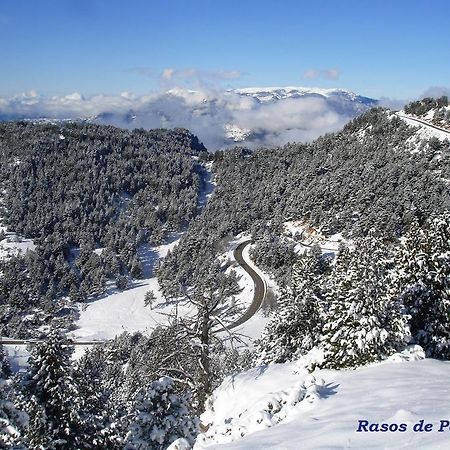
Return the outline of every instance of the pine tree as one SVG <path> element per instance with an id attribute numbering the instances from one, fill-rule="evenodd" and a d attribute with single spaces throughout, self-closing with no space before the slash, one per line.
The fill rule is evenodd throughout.
<path id="1" fill-rule="evenodd" d="M 138 279 L 142 278 L 142 267 L 141 262 L 140 262 L 138 257 L 136 256 L 135 255 L 132 259 L 131 264 L 131 268 L 130 273 L 132 277 Z"/>
<path id="2" fill-rule="evenodd" d="M 3 345 L 0 344 L 0 378 L 4 379 L 8 378 L 11 374 L 11 369 L 9 361 Z"/>
<path id="3" fill-rule="evenodd" d="M 11 378 L 10 380 L 11 370 L 7 358 L 5 354 L 3 345 L 0 345 L 0 448 L 4 448 L 25 449 L 21 437 L 22 432 L 28 421 L 28 416 L 24 412 L 19 410 L 16 404 L 15 385 Z"/>
<path id="4" fill-rule="evenodd" d="M 334 271 L 330 277 L 326 294 L 328 308 L 325 314 L 322 341 L 325 357 L 324 366 L 333 368 L 354 367 L 381 359 L 398 350 L 405 342 L 409 335 L 406 323 L 407 319 L 400 304 L 392 270 L 392 258 L 384 245 L 371 234 L 367 237 L 356 241 L 354 250 L 345 249 L 339 254 Z"/>
<path id="5" fill-rule="evenodd" d="M 127 289 L 129 283 L 127 277 L 123 275 L 117 275 L 116 280 L 116 286 L 119 290 L 123 290 Z"/>
<path id="6" fill-rule="evenodd" d="M 416 221 L 412 226 L 404 241 L 398 256 L 398 263 L 401 269 L 400 283 L 403 288 L 403 294 L 402 299 L 411 316 L 411 332 L 415 342 L 422 346 L 426 352 L 427 356 L 444 359 L 450 359 L 450 214 L 447 214 L 431 219 L 428 228 L 420 228 Z"/>
<path id="7" fill-rule="evenodd" d="M 321 278 L 329 268 L 319 250 L 315 249 L 302 256 L 296 264 L 293 269 L 290 285 L 283 289 L 276 309 L 271 320 L 264 331 L 262 338 L 258 342 L 256 348 L 259 363 L 279 363 L 288 361 L 308 352 L 312 347 L 318 343 L 322 326 L 320 289 L 319 288 Z"/>
<path id="8" fill-rule="evenodd" d="M 28 422 L 28 415 L 16 407 L 13 389 L 10 380 L 0 380 L 0 448 L 10 448 L 18 450 L 26 448 L 22 441 L 22 434 Z"/>
<path id="9" fill-rule="evenodd" d="M 217 375 L 215 368 L 212 363 L 214 352 L 222 348 L 224 339 L 234 342 L 236 337 L 232 330 L 227 328 L 240 311 L 240 307 L 232 298 L 241 291 L 238 283 L 236 273 L 225 274 L 217 260 L 210 259 L 210 265 L 197 270 L 193 287 L 184 290 L 182 299 L 195 313 L 191 315 L 179 316 L 176 311 L 171 317 L 171 327 L 178 335 L 179 346 L 177 352 L 184 355 L 190 361 L 195 361 L 196 373 L 189 373 L 179 368 L 173 368 L 190 382 L 193 389 L 194 402 L 198 412 L 203 412 L 206 399 L 212 392 Z"/>
<path id="10" fill-rule="evenodd" d="M 124 450 L 164 450 L 178 438 L 186 438 L 192 445 L 198 432 L 199 420 L 189 412 L 189 395 L 185 394 L 181 395 L 175 393 L 173 380 L 168 377 L 164 377 L 152 383 L 146 393 L 138 397 L 132 421 L 125 442 Z"/>
<path id="11" fill-rule="evenodd" d="M 144 304 L 152 309 L 154 301 L 156 300 L 156 297 L 153 291 L 152 292 L 151 290 L 147 292 L 144 299 Z"/>
<path id="12" fill-rule="evenodd" d="M 106 368 L 108 357 L 107 353 L 102 346 L 96 346 L 84 354 L 77 362 L 74 375 L 82 402 L 82 410 L 80 414 L 83 423 L 86 424 L 86 448 L 105 449 L 111 450 L 123 448 L 122 440 L 125 433 L 121 422 L 118 418 L 121 405 L 116 401 L 111 401 L 111 391 L 116 390 L 112 387 L 108 386 L 108 374 Z"/>
<path id="13" fill-rule="evenodd" d="M 32 447 L 60 450 L 79 448 L 83 440 L 83 425 L 80 418 L 80 401 L 77 389 L 72 378 L 72 370 L 70 357 L 71 349 L 66 344 L 59 331 L 54 329 L 49 332 L 47 341 L 36 346 L 32 350 L 29 362 L 29 372 L 24 382 L 26 403 L 25 407 L 30 417 L 29 426 L 27 430 L 27 443 Z"/>

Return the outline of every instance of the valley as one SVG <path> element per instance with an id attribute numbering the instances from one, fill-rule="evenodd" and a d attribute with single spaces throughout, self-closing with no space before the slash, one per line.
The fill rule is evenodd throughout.
<path id="1" fill-rule="evenodd" d="M 403 401 L 415 369 L 442 378 L 449 358 L 447 286 L 450 223 L 449 208 L 450 150 L 447 131 L 413 115 L 375 107 L 348 122 L 341 130 L 308 143 L 289 143 L 279 147 L 251 149 L 242 146 L 210 153 L 197 137 L 186 130 L 127 130 L 87 123 L 7 122 L 0 124 L 2 203 L 1 215 L 0 306 L 3 360 L 24 381 L 49 358 L 60 366 L 71 399 L 79 398 L 76 420 L 92 440 L 96 430 L 104 430 L 100 448 L 121 448 L 129 425 L 123 411 L 136 407 L 135 392 L 172 392 L 189 430 L 172 443 L 196 448 L 277 448 L 283 434 L 287 448 L 294 448 L 300 437 L 291 427 L 302 430 L 302 438 L 310 449 L 318 431 L 333 430 L 321 445 L 344 441 L 360 418 L 346 406 L 388 376 L 395 380 L 381 423 L 391 423 L 397 417 L 409 426 L 419 415 Z M 314 93 L 275 88 L 264 90 L 244 90 L 240 93 L 264 104 Z M 231 401 L 243 388 L 255 399 L 255 408 Z M 7 398 L 29 385 L 9 379 L 5 372 Z M 369 418 L 379 395 L 370 395 L 359 413 Z M 359 434 L 348 444 L 356 448 L 368 439 Z M 414 438 L 406 432 L 394 440 L 397 446 Z M 325 91 L 320 94 L 331 97 L 346 94 Z M 437 388 L 431 386 L 424 395 L 433 396 Z M 30 403 L 25 406 L 28 417 L 34 414 Z M 19 442 L 20 431 L 7 437 Z M 381 437 L 375 445 L 390 444 Z M 14 421 L 17 430 L 27 427 Z"/>

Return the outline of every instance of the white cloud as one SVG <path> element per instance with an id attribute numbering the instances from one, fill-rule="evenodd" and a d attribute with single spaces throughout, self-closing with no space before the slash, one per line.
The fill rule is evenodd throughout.
<path id="1" fill-rule="evenodd" d="M 174 73 L 174 69 L 170 68 L 167 68 L 163 70 L 161 74 L 161 78 L 164 80 L 168 80 L 172 79 Z"/>
<path id="2" fill-rule="evenodd" d="M 256 98 L 221 89 L 203 87 L 195 90 L 178 87 L 165 91 L 140 96 L 127 92 L 114 96 L 99 95 L 88 97 L 75 93 L 63 96 L 44 97 L 33 91 L 10 98 L 0 98 L 0 118 L 10 119 L 19 118 L 48 118 L 57 119 L 80 118 L 95 118 L 96 122 L 110 124 L 121 127 L 133 128 L 182 127 L 190 129 L 211 150 L 232 145 L 226 134 L 226 128 L 246 130 L 248 135 L 244 144 L 252 147 L 278 145 L 291 141 L 309 141 L 325 133 L 337 130 L 360 111 L 351 101 L 328 98 L 319 94 L 280 99 L 275 101 L 261 102 Z M 167 78 L 193 75 L 197 76 L 195 72 L 185 72 L 181 74 L 176 70 L 164 72 Z M 235 76 L 227 73 L 219 76 Z"/>
<path id="3" fill-rule="evenodd" d="M 175 68 L 165 68 L 159 75 L 159 80 L 161 84 L 165 89 L 182 86 L 198 89 L 205 88 L 218 88 L 223 82 L 238 79 L 242 76 L 242 73 L 238 71 L 209 71 L 192 68 L 177 69 Z"/>
<path id="4" fill-rule="evenodd" d="M 260 144 L 267 145 L 281 145 L 289 141 L 310 141 L 327 132 L 335 131 L 340 128 L 351 118 L 347 115 L 339 114 L 333 110 L 325 98 L 321 97 L 306 97 L 302 98 L 290 98 L 276 102 L 264 104 L 260 104 L 249 110 L 240 110 L 235 113 L 235 121 L 244 128 L 253 130 L 256 135 L 261 135 Z"/>
<path id="5" fill-rule="evenodd" d="M 303 73 L 302 77 L 305 79 L 310 80 L 323 78 L 324 79 L 331 80 L 335 80 L 339 78 L 341 73 L 338 69 L 334 68 L 327 68 L 329 69 L 317 70 L 313 69 L 307 70 Z"/>
<path id="6" fill-rule="evenodd" d="M 446 96 L 450 97 L 450 89 L 449 87 L 439 86 L 433 86 L 429 88 L 420 96 L 420 100 L 421 99 L 425 97 L 429 97 L 438 98 L 442 96 Z"/>
<path id="7" fill-rule="evenodd" d="M 175 87 L 187 87 L 204 88 L 206 87 L 210 89 L 214 87 L 219 88 L 225 82 L 241 78 L 245 74 L 241 72 L 233 70 L 221 70 L 217 71 L 205 70 L 194 68 L 178 68 L 170 67 L 164 68 L 161 72 L 149 67 L 137 67 L 131 70 L 143 76 L 159 81 L 162 88 L 167 89 Z"/>
<path id="8" fill-rule="evenodd" d="M 310 70 L 305 71 L 302 76 L 302 78 L 307 79 L 315 79 L 320 77 L 320 71 L 310 69 Z"/>
<path id="9" fill-rule="evenodd" d="M 340 72 L 339 70 L 335 68 L 330 68 L 332 69 L 327 69 L 323 71 L 324 76 L 325 78 L 334 80 L 339 78 L 340 76 Z"/>
<path id="10" fill-rule="evenodd" d="M 387 97 L 381 97 L 379 100 L 379 106 L 393 110 L 398 110 L 402 109 L 405 105 L 406 104 L 410 102 L 410 100 L 394 99 Z"/>

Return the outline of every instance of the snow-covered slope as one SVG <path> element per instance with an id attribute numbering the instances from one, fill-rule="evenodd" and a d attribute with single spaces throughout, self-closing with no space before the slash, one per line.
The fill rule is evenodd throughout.
<path id="1" fill-rule="evenodd" d="M 179 235 L 173 234 L 167 244 L 152 248 L 142 248 L 140 254 L 143 270 L 144 278 L 135 282 L 131 287 L 123 291 L 119 290 L 111 283 L 105 295 L 87 304 L 79 304 L 79 316 L 75 323 L 76 329 L 69 335 L 76 340 L 95 340 L 112 339 L 123 332 L 150 331 L 162 323 L 167 323 L 167 314 L 172 312 L 174 306 L 166 302 L 161 292 L 157 279 L 153 272 L 156 261 L 166 256 L 168 251 L 173 249 L 179 240 Z M 152 291 L 156 297 L 151 308 L 145 305 L 144 299 L 147 291 Z"/>
<path id="2" fill-rule="evenodd" d="M 29 250 L 34 250 L 35 246 L 34 242 L 30 239 L 23 238 L 15 233 L 7 231 L 7 227 L 3 225 L 2 218 L 0 214 L 0 259 L 6 259 L 10 257 L 18 255 L 20 253 L 25 254 Z M 3 206 L 2 198 L 0 195 L 0 206 Z"/>
<path id="3" fill-rule="evenodd" d="M 430 121 L 420 118 L 414 116 L 406 113 L 403 110 L 396 113 L 395 114 L 403 120 L 409 125 L 418 129 L 416 135 L 419 140 L 425 140 L 430 139 L 434 137 L 440 140 L 450 140 L 450 130 L 446 130 L 446 129 L 435 125 Z"/>
<path id="4" fill-rule="evenodd" d="M 448 406 L 450 391 L 450 363 L 429 359 L 398 363 L 392 361 L 348 371 L 321 370 L 312 376 L 306 373 L 296 362 L 256 368 L 225 380 L 215 392 L 210 410 L 202 418 L 205 425 L 209 423 L 209 430 L 198 439 L 195 449 L 246 449 L 332 449 L 344 448 L 425 449 L 448 448 L 448 438 L 450 431 L 450 416 Z M 422 421 L 432 424 L 432 431 L 414 431 L 414 425 Z M 381 424 L 389 426 L 388 431 L 382 431 Z"/>

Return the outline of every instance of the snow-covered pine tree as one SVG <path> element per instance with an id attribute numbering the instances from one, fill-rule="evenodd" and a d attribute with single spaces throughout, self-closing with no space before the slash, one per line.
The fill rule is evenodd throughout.
<path id="1" fill-rule="evenodd" d="M 153 291 L 152 290 L 148 290 L 144 298 L 144 302 L 145 306 L 147 306 L 151 309 L 152 309 L 155 301 L 156 301 L 156 297 Z"/>
<path id="2" fill-rule="evenodd" d="M 25 445 L 23 444 L 21 435 L 28 422 L 28 418 L 27 414 L 19 410 L 16 405 L 12 386 L 10 380 L 7 381 L 0 378 L 0 448 L 21 449 L 26 449 Z"/>
<path id="3" fill-rule="evenodd" d="M 142 265 L 137 255 L 136 255 L 132 258 L 131 262 L 131 266 L 130 273 L 133 278 L 138 278 L 136 279 L 142 278 Z"/>
<path id="4" fill-rule="evenodd" d="M 319 287 L 321 279 L 328 267 L 322 255 L 319 247 L 301 256 L 293 269 L 290 285 L 283 289 L 272 317 L 256 347 L 256 351 L 258 363 L 265 364 L 274 362 L 279 363 L 288 361 L 308 352 L 312 347 L 318 343 L 322 327 L 320 291 Z"/>
<path id="5" fill-rule="evenodd" d="M 66 341 L 57 329 L 53 329 L 49 332 L 46 342 L 40 343 L 33 348 L 29 360 L 29 371 L 24 382 L 24 406 L 30 418 L 26 436 L 27 443 L 30 447 L 62 450 L 80 448 L 83 441 L 83 425 L 80 416 L 80 401 L 77 389 L 72 377 L 71 356 L 72 349 L 66 345 Z"/>
<path id="6" fill-rule="evenodd" d="M 400 282 L 403 289 L 402 299 L 411 316 L 410 327 L 414 341 L 423 347 L 427 356 L 442 359 L 450 359 L 450 214 L 446 213 L 429 221 L 427 228 L 420 228 L 417 222 L 413 223 L 409 232 L 406 236 L 398 255 L 398 264 L 400 268 Z"/>
<path id="7" fill-rule="evenodd" d="M 134 415 L 125 440 L 125 450 L 164 450 L 178 438 L 184 438 L 193 444 L 199 428 L 199 419 L 189 412 L 189 394 L 179 395 L 175 393 L 173 380 L 168 377 L 163 377 L 152 383 L 147 391 L 137 399 Z"/>
<path id="8" fill-rule="evenodd" d="M 80 414 L 82 421 L 85 425 L 86 435 L 86 448 L 105 449 L 111 450 L 122 449 L 126 426 L 122 426 L 121 415 L 125 415 L 123 405 L 116 398 L 112 399 L 112 392 L 117 393 L 115 383 L 123 383 L 123 377 L 117 376 L 117 373 L 110 374 L 107 366 L 112 364 L 107 351 L 103 346 L 96 346 L 89 350 L 77 361 L 74 376 L 82 403 L 82 410 Z M 115 384 L 111 385 L 109 381 L 109 374 L 114 378 Z"/>
<path id="9" fill-rule="evenodd" d="M 11 374 L 11 368 L 9 363 L 8 358 L 3 345 L 0 344 L 0 378 L 4 379 L 8 378 Z"/>
<path id="10" fill-rule="evenodd" d="M 367 237 L 356 241 L 354 250 L 344 249 L 339 253 L 334 270 L 329 279 L 326 295 L 328 306 L 324 319 L 323 335 L 321 339 L 325 358 L 323 366 L 333 368 L 355 367 L 381 359 L 397 351 L 405 342 L 409 335 L 407 324 L 407 318 L 399 301 L 392 268 L 392 258 L 387 247 L 371 233 Z"/>
<path id="11" fill-rule="evenodd" d="M 21 434 L 28 421 L 28 417 L 24 412 L 19 410 L 16 405 L 15 387 L 14 383 L 10 377 L 11 371 L 7 358 L 5 354 L 3 345 L 0 345 L 0 448 L 10 448 L 18 450 L 25 449 L 21 438 Z"/>

